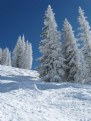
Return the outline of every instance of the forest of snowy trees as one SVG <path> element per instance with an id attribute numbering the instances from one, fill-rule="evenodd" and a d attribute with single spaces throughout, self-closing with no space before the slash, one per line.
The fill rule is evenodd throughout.
<path id="1" fill-rule="evenodd" d="M 78 34 L 76 38 L 74 32 L 74 31 L 69 21 L 68 21 L 66 17 L 63 23 L 63 27 L 62 32 L 58 31 L 57 22 L 56 24 L 55 15 L 52 9 L 50 5 L 49 5 L 45 13 L 43 31 L 41 35 L 42 39 L 39 46 L 39 49 L 42 54 L 42 56 L 37 60 L 40 62 L 40 66 L 38 68 L 41 79 L 48 82 L 60 82 L 64 81 L 73 82 L 83 82 L 83 80 L 84 80 L 91 77 L 91 36 L 91 31 L 89 23 L 87 20 L 87 17 L 85 17 L 85 13 L 80 6 L 78 10 L 79 14 L 78 19 L 77 19 L 79 24 L 78 31 L 77 30 Z M 79 49 L 78 44 L 80 44 L 82 45 Z"/>
<path id="2" fill-rule="evenodd" d="M 87 22 L 87 17 L 85 17 L 85 13 L 83 9 L 80 7 L 79 6 L 78 12 L 79 14 L 77 19 L 79 26 L 77 31 L 78 35 L 76 37 L 75 35 L 72 26 L 66 17 L 63 23 L 62 33 L 58 30 L 58 26 L 55 19 L 55 13 L 53 13 L 53 10 L 50 5 L 49 5 L 46 11 L 45 10 L 44 22 L 43 33 L 42 31 L 41 37 L 42 39 L 39 45 L 39 49 L 41 53 L 41 57 L 37 59 L 40 63 L 38 70 L 41 79 L 48 82 L 60 82 L 64 81 L 73 82 L 83 82 L 83 80 L 85 81 L 86 79 L 91 77 L 91 34 L 91 30 L 88 20 Z M 32 67 L 33 58 L 32 55 L 32 46 L 30 42 L 26 41 L 24 35 L 23 36 L 19 36 L 15 47 L 12 53 L 10 52 L 8 48 L 3 49 L 0 49 L 0 64 L 3 65 L 11 66 L 24 69 L 31 69 Z M 79 43 L 81 45 L 80 48 L 78 47 Z"/>
<path id="3" fill-rule="evenodd" d="M 24 34 L 21 38 L 21 36 L 19 36 L 15 47 L 12 53 L 10 52 L 8 48 L 3 49 L 3 51 L 0 47 L 0 64 L 2 65 L 11 66 L 24 69 L 31 69 L 32 67 L 32 63 L 33 59 L 32 54 L 32 47 L 31 43 L 30 43 L 27 41 L 25 39 Z"/>

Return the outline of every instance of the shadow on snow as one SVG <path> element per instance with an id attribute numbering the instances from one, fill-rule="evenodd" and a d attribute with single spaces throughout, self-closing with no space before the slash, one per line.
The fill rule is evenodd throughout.
<path id="1" fill-rule="evenodd" d="M 24 89 L 36 90 L 40 91 L 44 90 L 45 92 L 45 90 L 60 89 L 64 88 L 69 90 L 73 88 L 77 90 L 79 87 L 79 89 L 83 89 L 84 85 L 80 84 L 68 83 L 67 82 L 63 83 L 59 83 L 47 82 L 43 82 L 38 80 L 34 80 L 36 79 L 36 77 L 24 76 L 15 76 L 9 75 L 11 76 L 0 76 L 0 82 L 1 80 L 0 85 L 0 92 L 3 93 L 13 91 L 11 90 Z M 80 92 L 76 92 L 74 91 L 69 94 L 65 95 L 67 96 L 75 98 L 79 98 L 81 100 L 86 100 L 86 99 L 88 100 L 87 96 L 80 90 Z M 85 85 L 85 90 L 86 88 L 90 89 L 91 87 Z M 91 89 L 90 92 L 87 93 L 91 93 Z"/>

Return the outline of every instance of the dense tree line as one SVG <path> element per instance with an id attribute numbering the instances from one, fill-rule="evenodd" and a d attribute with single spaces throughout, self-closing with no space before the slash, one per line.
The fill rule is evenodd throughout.
<path id="1" fill-rule="evenodd" d="M 2 65 L 11 66 L 11 53 L 7 47 L 6 48 L 2 50 L 2 48 L 0 48 L 0 64 Z"/>
<path id="2" fill-rule="evenodd" d="M 27 41 L 25 39 L 24 34 L 21 38 L 21 36 L 19 36 L 15 47 L 12 53 L 12 55 L 8 48 L 3 49 L 3 51 L 0 47 L 0 64 L 2 65 L 11 66 L 24 69 L 31 69 L 32 67 L 32 60 L 33 62 L 32 53 L 32 47 L 31 43 L 30 43 Z"/>
<path id="3" fill-rule="evenodd" d="M 50 5 L 49 5 L 45 13 L 44 22 L 44 26 L 43 31 L 41 35 L 42 39 L 39 46 L 39 49 L 42 54 L 42 56 L 38 59 L 40 63 L 40 65 L 38 68 L 40 75 L 41 78 L 45 81 L 51 82 L 54 81 L 60 82 L 64 81 L 73 82 L 81 82 L 86 79 L 90 77 L 91 77 L 91 31 L 89 23 L 87 20 L 87 17 L 85 17 L 85 13 L 80 6 L 78 12 L 79 12 L 78 21 L 79 25 L 78 32 L 78 37 L 75 37 L 75 35 L 72 27 L 70 23 L 67 19 L 64 20 L 62 32 L 58 31 L 57 24 L 55 19 L 55 15 Z M 80 48 L 78 48 L 78 41 L 81 45 L 82 42 L 83 46 Z"/>

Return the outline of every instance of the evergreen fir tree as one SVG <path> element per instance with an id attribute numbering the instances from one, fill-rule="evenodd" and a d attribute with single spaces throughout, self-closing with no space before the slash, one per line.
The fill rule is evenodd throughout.
<path id="1" fill-rule="evenodd" d="M 64 73 L 64 60 L 62 52 L 62 45 L 60 41 L 61 40 L 61 36 L 59 31 L 57 29 L 57 23 L 56 23 L 54 14 L 52 9 L 50 5 L 49 5 L 46 12 L 45 13 L 44 22 L 44 26 L 42 34 L 42 39 L 40 43 L 39 49 L 42 54 L 43 55 L 39 58 L 40 64 L 39 70 L 40 76 L 44 81 L 53 82 L 51 81 L 56 81 L 58 82 L 63 81 Z"/>
<path id="2" fill-rule="evenodd" d="M 79 35 L 78 33 L 79 37 L 79 40 L 83 42 L 82 52 L 83 56 L 84 64 L 84 69 L 83 69 L 86 73 L 87 71 L 85 78 L 90 77 L 91 75 L 91 30 L 88 20 L 87 22 L 87 17 L 85 17 L 85 15 L 83 14 L 85 14 L 84 10 L 81 9 L 81 7 L 79 7 L 79 14 L 78 21 L 80 26 L 78 30 L 79 30 Z"/>
<path id="3" fill-rule="evenodd" d="M 2 53 L 2 65 L 11 66 L 11 56 L 10 52 L 8 48 L 5 48 Z"/>
<path id="4" fill-rule="evenodd" d="M 82 73 L 81 72 L 81 68 L 80 65 L 81 67 L 80 63 L 81 65 L 80 60 L 79 51 L 77 45 L 76 41 L 77 41 L 74 35 L 74 33 L 72 29 L 72 27 L 68 21 L 69 20 L 65 19 L 63 27 L 63 36 L 64 40 L 65 54 L 64 52 L 65 56 L 66 61 L 65 61 L 67 68 L 65 74 L 65 80 L 73 82 L 77 82 L 78 80 L 77 81 L 78 74 Z M 79 79 L 80 81 L 80 78 Z"/>
<path id="5" fill-rule="evenodd" d="M 33 59 L 32 54 L 32 47 L 31 42 L 30 44 L 27 40 L 26 44 L 25 55 L 25 68 L 27 69 L 31 69 L 32 67 L 32 63 Z"/>
<path id="6" fill-rule="evenodd" d="M 32 65 L 32 48 L 31 44 L 27 41 L 28 42 L 25 42 L 25 38 L 23 34 L 22 38 L 20 35 L 17 41 L 17 43 L 13 51 L 12 64 L 14 67 L 26 69 L 31 69 Z"/>
<path id="7" fill-rule="evenodd" d="M 23 67 L 23 59 L 24 49 L 23 44 L 24 46 L 22 39 L 20 35 L 17 41 L 17 43 L 13 51 L 12 64 L 14 67 L 21 68 Z"/>

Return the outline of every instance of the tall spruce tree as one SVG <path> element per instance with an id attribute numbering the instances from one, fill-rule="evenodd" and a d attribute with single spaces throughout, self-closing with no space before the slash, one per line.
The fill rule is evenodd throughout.
<path id="1" fill-rule="evenodd" d="M 11 56 L 10 52 L 8 48 L 5 48 L 2 52 L 2 65 L 11 66 Z"/>
<path id="2" fill-rule="evenodd" d="M 65 80 L 69 81 L 74 82 L 80 81 L 81 76 L 79 79 L 79 81 L 77 77 L 78 77 L 78 76 L 81 72 L 81 64 L 80 59 L 79 52 L 76 41 L 77 41 L 74 35 L 74 33 L 72 29 L 72 27 L 68 21 L 69 20 L 65 19 L 63 27 L 63 32 L 64 44 L 64 48 L 65 60 L 67 61 L 65 61 L 67 68 L 65 72 Z"/>
<path id="3" fill-rule="evenodd" d="M 22 51 L 20 56 L 21 56 L 20 62 L 21 64 L 21 68 L 26 69 L 25 64 L 25 59 L 26 61 L 25 57 L 26 58 L 25 52 L 26 46 L 25 40 L 26 42 L 24 34 L 21 38 L 21 46 L 20 44 L 21 48 L 21 52 Z"/>
<path id="4" fill-rule="evenodd" d="M 32 63 L 33 59 L 32 54 L 32 47 L 31 42 L 30 44 L 27 40 L 26 44 L 25 53 L 25 68 L 27 69 L 31 69 L 32 67 Z"/>
<path id="5" fill-rule="evenodd" d="M 31 69 L 32 65 L 32 48 L 31 44 L 27 41 L 28 42 L 25 42 L 25 38 L 23 34 L 22 38 L 20 35 L 17 41 L 17 43 L 13 51 L 12 64 L 14 67 L 26 69 Z"/>
<path id="6" fill-rule="evenodd" d="M 13 51 L 12 64 L 13 66 L 19 68 L 23 68 L 24 64 L 23 62 L 24 60 L 23 56 L 24 58 L 24 51 L 25 47 L 24 49 L 25 44 L 24 46 L 24 40 L 20 37 L 22 36 L 19 36 L 17 42 L 17 43 Z"/>
<path id="7" fill-rule="evenodd" d="M 87 17 L 85 17 L 85 15 L 83 14 L 85 14 L 84 10 L 81 9 L 81 7 L 79 7 L 79 14 L 78 21 L 80 26 L 78 30 L 79 30 L 79 35 L 78 33 L 79 37 L 79 40 L 83 42 L 83 46 L 81 50 L 82 50 L 83 57 L 84 61 L 84 65 L 83 63 L 84 66 L 84 69 L 83 69 L 86 73 L 87 71 L 85 78 L 90 77 L 91 77 L 91 30 L 88 20 L 87 22 Z"/>
<path id="8" fill-rule="evenodd" d="M 59 82 L 63 81 L 64 73 L 64 58 L 62 52 L 62 45 L 60 41 L 61 40 L 61 36 L 59 31 L 57 29 L 57 23 L 56 23 L 54 14 L 52 9 L 50 5 L 49 5 L 45 13 L 44 22 L 44 26 L 42 34 L 42 39 L 40 43 L 39 49 L 42 54 L 43 55 L 39 58 L 40 64 L 39 70 L 40 76 L 44 81 L 46 81 L 50 82 L 55 81 Z"/>

